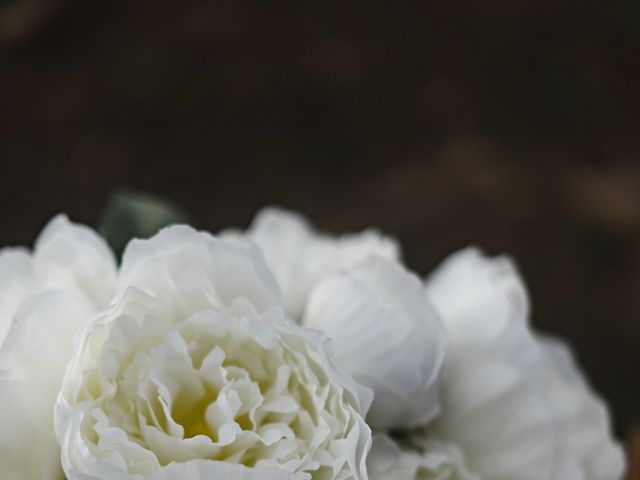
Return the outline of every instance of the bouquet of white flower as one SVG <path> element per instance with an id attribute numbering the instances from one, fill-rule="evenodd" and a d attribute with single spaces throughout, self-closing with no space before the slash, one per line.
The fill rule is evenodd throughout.
<path id="1" fill-rule="evenodd" d="M 32 251 L 18 247 L 0 250 L 0 478 L 10 480 L 278 480 L 283 479 L 591 480 L 619 480 L 624 472 L 624 456 L 612 437 L 606 406 L 591 390 L 562 342 L 531 331 L 526 290 L 512 262 L 505 257 L 489 258 L 472 248 L 454 254 L 424 280 L 402 265 L 398 242 L 373 230 L 335 238 L 317 233 L 297 214 L 270 208 L 260 212 L 248 230 L 226 230 L 215 235 L 183 225 L 167 226 L 149 239 L 134 239 L 127 243 L 119 265 L 106 242 L 89 227 L 73 224 L 63 216 L 55 217 L 39 236 Z"/>

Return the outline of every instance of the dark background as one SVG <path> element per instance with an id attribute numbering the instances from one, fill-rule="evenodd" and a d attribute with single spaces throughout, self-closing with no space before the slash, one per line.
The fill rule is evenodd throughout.
<path id="1" fill-rule="evenodd" d="M 596 388 L 611 401 L 618 433 L 626 439 L 640 416 L 640 128 L 640 5 L 639 1 L 465 0 L 406 2 L 325 0 L 321 2 L 222 0 L 163 2 L 151 0 L 92 2 L 84 0 L 0 0 L 0 244 L 30 244 L 51 215 L 64 210 L 75 220 L 96 225 L 111 191 L 122 187 L 165 195 L 189 211 L 198 226 L 214 230 L 230 224 L 245 225 L 260 206 L 273 202 L 306 212 L 321 228 L 338 232 L 376 225 L 396 235 L 404 245 L 407 262 L 424 274 L 448 253 L 473 242 L 493 253 L 510 252 L 518 261 L 532 291 L 535 325 L 571 339 Z"/>

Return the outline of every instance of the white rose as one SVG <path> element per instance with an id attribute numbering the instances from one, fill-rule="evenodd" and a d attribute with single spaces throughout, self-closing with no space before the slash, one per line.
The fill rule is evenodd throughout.
<path id="1" fill-rule="evenodd" d="M 273 271 L 282 290 L 286 313 L 297 321 L 303 313 L 310 292 L 323 277 L 340 269 L 349 267 L 372 255 L 376 255 L 390 259 L 399 259 L 399 247 L 393 239 L 381 235 L 373 230 L 367 230 L 361 233 L 334 238 L 317 233 L 303 217 L 291 212 L 271 207 L 264 209 L 257 214 L 252 224 L 244 234 L 236 231 L 223 232 L 223 237 L 231 238 L 246 237 L 257 243 L 263 252 L 267 263 Z"/>
<path id="2" fill-rule="evenodd" d="M 525 289 L 513 265 L 506 258 L 488 259 L 472 248 L 453 255 L 427 281 L 427 295 L 442 316 L 449 342 L 441 386 L 442 415 L 422 433 L 427 438 L 438 439 L 458 446 L 470 471 L 484 479 L 499 480 L 615 480 L 621 477 L 624 466 L 623 453 L 611 436 L 609 419 L 604 404 L 590 390 L 566 348 L 532 333 L 528 324 L 528 304 Z"/>
<path id="3" fill-rule="evenodd" d="M 182 479 L 221 478 L 230 479 L 366 479 L 365 457 L 370 444 L 370 430 L 363 420 L 372 395 L 334 365 L 325 336 L 284 319 L 278 288 L 258 249 L 244 242 L 224 242 L 181 225 L 164 230 L 148 241 L 131 241 L 124 254 L 118 298 L 82 334 L 68 370 L 56 410 L 56 432 L 62 447 L 62 463 L 69 480 Z"/>
<path id="4" fill-rule="evenodd" d="M 357 381 L 373 389 L 375 397 L 366 421 L 374 428 L 383 429 L 413 428 L 426 424 L 438 413 L 438 385 L 445 352 L 444 337 L 440 320 L 424 295 L 422 282 L 398 263 L 379 257 L 370 257 L 361 263 L 324 278 L 312 291 L 303 320 L 303 325 L 322 330 L 332 338 L 336 359 Z"/>
<path id="5" fill-rule="evenodd" d="M 367 461 L 369 477 L 372 480 L 481 480 L 466 469 L 462 455 L 457 446 L 428 439 L 421 435 L 410 435 L 403 438 L 399 444 L 386 434 L 376 434 L 373 438 L 373 445 Z"/>
<path id="6" fill-rule="evenodd" d="M 50 222 L 40 235 L 32 253 L 23 248 L 0 249 L 0 470 L 3 478 L 22 480 L 58 480 L 64 478 L 60 463 L 60 450 L 53 431 L 53 410 L 66 365 L 71 356 L 74 334 L 99 308 L 103 308 L 114 291 L 116 271 L 115 262 L 106 244 L 88 227 L 71 224 L 64 216 L 58 216 Z"/>

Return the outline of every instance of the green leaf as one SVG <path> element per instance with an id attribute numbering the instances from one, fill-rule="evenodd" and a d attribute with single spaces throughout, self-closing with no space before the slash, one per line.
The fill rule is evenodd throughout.
<path id="1" fill-rule="evenodd" d="M 189 223 L 188 215 L 180 208 L 168 201 L 148 194 L 123 191 L 112 194 L 102 217 L 99 228 L 116 255 L 120 257 L 127 243 L 133 238 L 147 238 L 153 235 L 160 229 L 171 224 L 182 223 Z"/>

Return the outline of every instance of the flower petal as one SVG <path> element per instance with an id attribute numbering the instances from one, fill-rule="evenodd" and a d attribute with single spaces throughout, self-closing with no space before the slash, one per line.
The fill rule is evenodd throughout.
<path id="1" fill-rule="evenodd" d="M 170 293 L 179 290 L 191 293 L 190 301 L 207 304 L 211 299 L 220 305 L 229 305 L 236 299 L 242 297 L 248 299 L 254 307 L 261 309 L 281 305 L 281 299 L 277 284 L 257 248 L 246 242 L 224 242 L 205 232 L 199 232 L 187 226 L 179 225 L 163 229 L 149 240 L 131 240 L 124 252 L 120 276 L 120 286 L 144 285 L 145 289 L 157 295 Z"/>
<path id="2" fill-rule="evenodd" d="M 526 322 L 529 311 L 529 303 L 525 287 L 513 263 L 507 257 L 487 258 L 477 248 L 467 248 L 451 255 L 427 278 L 426 287 L 427 296 L 442 316 L 449 338 L 455 341 L 490 342 L 493 335 L 499 335 L 509 322 Z"/>
<path id="3" fill-rule="evenodd" d="M 29 298 L 18 311 L 10 330 L 0 350 L 0 409 L 2 413 L 0 435 L 0 464 L 2 468 L 15 473 L 11 478 L 49 479 L 54 480 L 61 476 L 60 453 L 53 429 L 53 409 L 67 363 L 71 355 L 75 331 L 92 316 L 93 308 L 83 295 L 72 291 L 49 291 Z"/>
<path id="4" fill-rule="evenodd" d="M 322 330 L 332 338 L 334 351 L 338 362 L 359 382 L 373 389 L 374 400 L 366 421 L 375 428 L 409 428 L 424 425 L 438 413 L 438 384 L 444 357 L 444 337 L 440 320 L 425 298 L 420 280 L 402 268 L 401 264 L 378 257 L 371 257 L 351 268 L 326 277 L 312 292 L 303 321 L 303 325 Z"/>
<path id="5" fill-rule="evenodd" d="M 88 227 L 80 224 L 73 224 L 65 215 L 58 215 L 49 222 L 36 241 L 33 255 L 35 263 L 46 278 L 45 283 L 54 286 L 67 285 L 71 284 L 87 295 L 93 302 L 96 307 L 100 308 L 109 303 L 114 292 L 116 275 L 116 264 L 115 259 L 107 244 L 95 231 Z"/>

